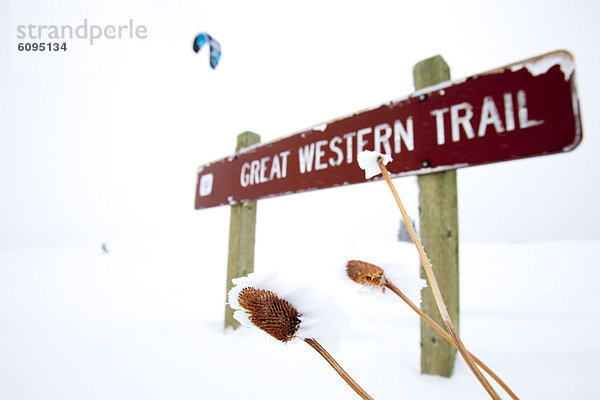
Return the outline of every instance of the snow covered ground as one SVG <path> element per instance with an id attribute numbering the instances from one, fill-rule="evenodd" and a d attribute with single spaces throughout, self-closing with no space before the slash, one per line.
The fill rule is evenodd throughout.
<path id="1" fill-rule="evenodd" d="M 7 251 L 0 253 L 0 399 L 27 399 L 265 399 L 358 398 L 316 352 L 299 340 L 284 345 L 256 330 L 242 328 L 223 332 L 222 319 L 225 295 L 225 265 L 215 265 L 202 258 L 192 240 L 173 243 L 114 244 L 105 255 L 98 246 Z M 600 394 L 595 378 L 600 372 L 600 346 L 594 335 L 600 325 L 597 283 L 600 276 L 600 241 L 461 245 L 461 335 L 467 347 L 500 375 L 522 399 L 597 399 Z M 392 295 L 363 291 L 340 273 L 347 258 L 358 257 L 382 265 L 391 276 L 414 276 L 398 286 L 415 281 L 417 258 L 412 246 L 403 242 L 381 242 L 317 247 L 288 259 L 281 254 L 261 255 L 257 271 L 280 270 L 283 277 L 315 285 L 320 292 L 331 295 L 348 313 L 349 323 L 338 346 L 324 344 L 354 379 L 376 399 L 482 399 L 488 397 L 459 357 L 451 379 L 419 374 L 419 318 Z M 414 299 L 418 291 L 413 287 L 406 290 Z M 306 262 L 309 256 L 319 255 L 316 262 Z"/>

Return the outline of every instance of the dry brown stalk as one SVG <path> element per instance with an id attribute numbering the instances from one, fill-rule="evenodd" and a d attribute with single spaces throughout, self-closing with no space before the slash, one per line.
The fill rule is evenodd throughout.
<path id="1" fill-rule="evenodd" d="M 381 156 L 377 160 L 383 176 L 391 190 L 394 197 L 399 208 L 411 238 L 416 247 L 423 266 L 437 306 L 446 327 L 447 331 L 453 339 L 457 349 L 473 373 L 491 397 L 496 400 L 502 400 L 475 364 L 474 361 L 462 342 L 452 322 L 444 301 L 431 265 L 419 238 L 416 233 L 412 225 L 405 209 L 386 168 Z"/>
<path id="2" fill-rule="evenodd" d="M 300 317 L 301 315 L 296 308 L 287 301 L 278 297 L 277 295 L 270 291 L 251 287 L 247 287 L 240 291 L 238 298 L 239 305 L 248 312 L 250 321 L 257 327 L 270 335 L 276 339 L 283 342 L 287 342 L 295 337 L 301 322 Z M 374 399 L 365 392 L 336 361 L 315 339 L 309 338 L 302 339 L 321 355 L 334 369 L 351 388 L 365 400 L 372 400 Z"/>
<path id="3" fill-rule="evenodd" d="M 356 282 L 363 285 L 384 288 L 388 288 L 398 296 L 414 311 L 437 332 L 447 341 L 456 347 L 456 345 L 452 338 L 445 330 L 423 311 L 418 307 L 399 289 L 390 281 L 385 277 L 383 269 L 373 264 L 357 260 L 350 260 L 347 264 L 347 273 L 350 278 Z M 482 361 L 474 355 L 470 353 L 474 361 L 490 376 L 515 400 L 519 400 L 518 396 L 514 393 L 502 379 L 497 375 Z"/>
<path id="4" fill-rule="evenodd" d="M 316 340 L 312 339 L 303 339 L 308 344 L 320 354 L 334 369 L 354 391 L 365 400 L 373 400 L 373 398 L 358 385 L 350 376 L 336 361 Z"/>
<path id="5" fill-rule="evenodd" d="M 393 292 L 409 305 L 409 307 L 419 314 L 420 317 L 422 318 L 447 341 L 455 346 L 456 346 L 451 337 L 445 330 L 423 311 L 408 299 L 392 282 L 386 280 L 385 287 L 389 288 Z M 482 361 L 470 352 L 472 359 L 508 393 L 512 399 L 519 400 L 518 396 L 514 393 L 502 379 L 497 375 Z"/>

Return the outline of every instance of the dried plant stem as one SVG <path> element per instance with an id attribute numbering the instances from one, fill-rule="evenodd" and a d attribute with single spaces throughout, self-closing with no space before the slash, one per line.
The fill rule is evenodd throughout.
<path id="1" fill-rule="evenodd" d="M 392 283 L 386 280 L 385 286 L 401 298 L 405 302 L 407 303 L 409 307 L 419 314 L 420 317 L 426 322 L 447 341 L 455 346 L 457 345 L 453 341 L 451 336 L 438 324 L 430 317 L 406 297 L 407 296 Z M 471 353 L 471 356 L 475 363 L 477 364 L 490 376 L 509 394 L 512 399 L 519 400 L 519 398 L 508 386 L 504 381 L 499 377 L 481 360 Z"/>
<path id="2" fill-rule="evenodd" d="M 316 340 L 312 339 L 303 339 L 308 344 L 320 354 L 334 369 L 354 391 L 365 400 L 373 400 L 373 398 L 364 391 L 348 374 L 335 360 Z"/>
<path id="3" fill-rule="evenodd" d="M 406 211 L 385 166 L 380 156 L 378 162 L 379 166 L 386 181 L 391 190 L 402 215 L 410 236 L 416 247 L 430 285 L 435 300 L 447 330 L 461 355 L 471 370 L 491 397 L 496 400 L 502 400 L 491 385 L 475 364 L 474 361 L 462 342 L 452 322 L 438 285 L 431 265 L 418 236 L 413 228 Z"/>

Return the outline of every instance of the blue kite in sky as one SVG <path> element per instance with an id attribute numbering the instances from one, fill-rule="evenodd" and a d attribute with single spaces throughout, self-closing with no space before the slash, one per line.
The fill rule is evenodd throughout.
<path id="1" fill-rule="evenodd" d="M 202 33 L 197 35 L 193 43 L 193 48 L 194 52 L 198 53 L 200 51 L 204 44 L 208 43 L 210 51 L 210 65 L 212 69 L 215 69 L 219 62 L 221 54 L 221 48 L 219 42 L 206 33 Z"/>

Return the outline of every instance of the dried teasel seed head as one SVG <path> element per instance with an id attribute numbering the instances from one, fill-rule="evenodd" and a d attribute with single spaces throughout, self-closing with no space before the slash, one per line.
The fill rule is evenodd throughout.
<path id="1" fill-rule="evenodd" d="M 264 331 L 278 340 L 285 342 L 289 341 L 295 336 L 300 324 L 300 314 L 290 303 L 285 300 L 281 299 L 271 291 L 247 287 L 240 292 L 238 297 L 239 305 L 247 311 L 249 315 L 249 319 L 255 326 Z"/>
<path id="2" fill-rule="evenodd" d="M 373 264 L 357 260 L 350 260 L 347 264 L 347 274 L 349 278 L 358 283 L 366 286 L 381 287 L 383 288 L 386 282 L 383 269 Z"/>

